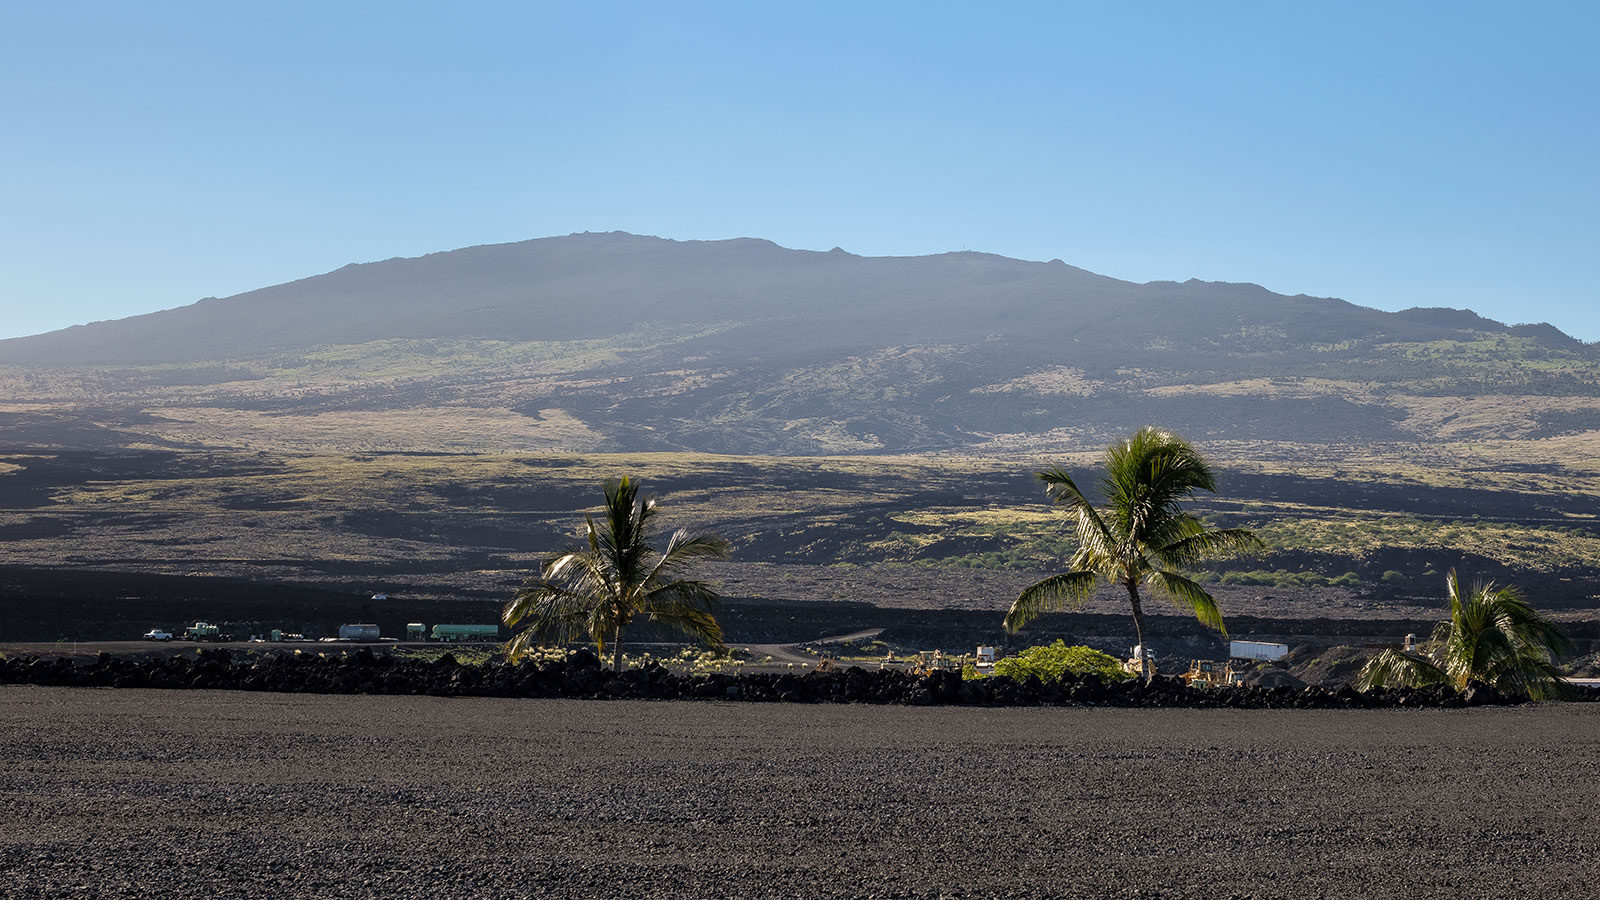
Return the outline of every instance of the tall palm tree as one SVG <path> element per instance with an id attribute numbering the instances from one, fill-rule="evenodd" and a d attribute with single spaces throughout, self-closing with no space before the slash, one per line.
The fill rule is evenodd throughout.
<path id="1" fill-rule="evenodd" d="M 573 550 L 547 560 L 539 576 L 529 578 L 504 607 L 502 619 L 508 627 L 530 622 L 508 645 L 507 654 L 514 660 L 536 645 L 549 641 L 563 643 L 588 635 L 603 659 L 609 640 L 614 670 L 621 668 L 623 631 L 635 618 L 647 617 L 719 648 L 723 632 L 713 616 L 721 601 L 708 583 L 683 577 L 700 560 L 728 558 L 729 542 L 713 534 L 693 534 L 681 529 L 671 535 L 665 548 L 659 551 L 647 544 L 658 509 L 655 500 L 639 497 L 639 481 L 625 477 L 604 484 L 605 507 L 601 521 L 586 516 L 587 549 Z"/>
<path id="2" fill-rule="evenodd" d="M 1126 589 L 1141 653 L 1140 662 L 1147 684 L 1153 675 L 1144 628 L 1141 586 L 1146 585 L 1193 613 L 1205 625 L 1226 633 L 1222 615 L 1213 597 L 1201 585 L 1179 573 L 1181 568 L 1204 559 L 1243 549 L 1259 548 L 1265 545 L 1248 529 L 1209 530 L 1179 504 L 1198 490 L 1216 492 L 1216 481 L 1208 464 L 1195 449 L 1172 432 L 1147 427 L 1107 450 L 1100 487 L 1108 505 L 1098 510 L 1063 469 L 1056 467 L 1037 473 L 1051 499 L 1072 517 L 1078 548 L 1068 563 L 1069 571 L 1046 578 L 1024 590 L 1005 615 L 1005 627 L 1013 633 L 1040 614 L 1078 609 L 1102 580 Z"/>
<path id="3" fill-rule="evenodd" d="M 1573 646 L 1554 623 L 1540 614 L 1512 587 L 1496 587 L 1493 583 L 1477 584 L 1466 590 L 1453 569 L 1446 578 L 1450 618 L 1435 625 L 1430 649 L 1425 655 L 1386 649 L 1369 661 L 1356 678 L 1356 687 L 1362 691 L 1381 686 L 1419 686 L 1446 684 L 1460 691 L 1471 681 L 1483 682 L 1504 691 L 1525 695 L 1535 700 L 1556 699 L 1567 693 L 1555 662 Z"/>

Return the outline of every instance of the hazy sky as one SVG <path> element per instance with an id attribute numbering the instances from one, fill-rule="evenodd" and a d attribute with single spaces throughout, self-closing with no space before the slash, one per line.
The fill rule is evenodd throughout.
<path id="1" fill-rule="evenodd" d="M 899 256 L 969 249 L 1066 262 L 1119 278 L 1253 281 L 1280 292 L 1333 296 L 1381 308 L 1454 305 L 1513 322 L 1546 320 L 1586 340 L 1600 340 L 1600 301 L 1592 274 L 1600 249 L 1600 4 L 1342 3 L 571 3 L 87 3 L 6 3 L 0 45 L 0 337 L 188 304 L 376 259 L 589 230 L 623 230 L 684 240 L 760 236 L 789 247 Z"/>

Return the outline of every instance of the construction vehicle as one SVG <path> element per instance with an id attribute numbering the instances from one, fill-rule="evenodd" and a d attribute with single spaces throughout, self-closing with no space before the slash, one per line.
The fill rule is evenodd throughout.
<path id="1" fill-rule="evenodd" d="M 975 670 L 981 674 L 991 674 L 997 659 L 996 647 L 985 645 L 976 646 L 976 654 L 974 664 Z"/>
<path id="2" fill-rule="evenodd" d="M 1156 654 L 1152 651 L 1147 651 L 1144 645 L 1135 645 L 1130 651 L 1129 657 L 1123 665 L 1124 670 L 1131 675 L 1142 677 L 1146 674 L 1147 665 L 1152 678 L 1156 671 Z"/>
<path id="3" fill-rule="evenodd" d="M 1244 673 L 1234 667 L 1231 662 L 1218 662 L 1210 660 L 1193 660 L 1188 671 L 1181 676 L 1190 687 L 1241 686 L 1244 682 Z"/>
<path id="4" fill-rule="evenodd" d="M 912 674 L 923 676 L 947 670 L 961 671 L 966 658 L 962 656 L 947 656 L 940 650 L 920 651 L 913 661 L 910 670 Z"/>

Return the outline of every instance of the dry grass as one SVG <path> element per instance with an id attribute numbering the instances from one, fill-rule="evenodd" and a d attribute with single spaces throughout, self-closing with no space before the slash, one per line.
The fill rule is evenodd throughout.
<path id="1" fill-rule="evenodd" d="M 403 413 L 356 410 L 299 412 L 293 413 L 192 407 L 163 409 L 156 414 L 158 421 L 145 429 L 160 440 L 218 448 L 249 450 L 265 447 L 305 453 L 359 453 L 404 451 L 423 446 L 435 451 L 452 453 L 581 451 L 605 446 L 606 438 L 563 410 L 545 409 L 535 418 L 506 409 L 446 407 L 412 409 Z"/>
<path id="2" fill-rule="evenodd" d="M 1553 571 L 1566 568 L 1592 566 L 1600 557 L 1600 538 L 1590 531 L 1553 527 L 1533 527 L 1501 522 L 1467 521 L 1429 521 L 1406 515 L 1346 515 L 1341 516 L 1317 515 L 1283 516 L 1260 526 L 1257 533 L 1275 549 L 1329 551 L 1344 555 L 1359 556 L 1390 548 L 1445 550 L 1478 555 L 1531 571 Z"/>
<path id="3" fill-rule="evenodd" d="M 1061 366 L 1052 366 L 1025 376 L 1000 383 L 973 389 L 972 393 L 984 394 L 1017 392 L 1040 395 L 1090 396 L 1105 386 L 1103 381 L 1087 378 L 1081 369 Z"/>

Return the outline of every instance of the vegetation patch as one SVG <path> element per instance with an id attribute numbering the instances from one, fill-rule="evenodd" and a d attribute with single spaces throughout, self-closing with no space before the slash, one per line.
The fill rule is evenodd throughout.
<path id="1" fill-rule="evenodd" d="M 992 675 L 1007 677 L 1021 681 L 1033 676 L 1043 681 L 1060 682 L 1066 675 L 1083 676 L 1092 674 L 1105 681 L 1124 681 L 1133 677 L 1114 656 L 1083 645 L 1067 646 L 1062 639 L 1051 644 L 1031 647 L 995 662 Z M 962 673 L 969 678 L 980 677 L 975 667 L 970 666 Z"/>
<path id="2" fill-rule="evenodd" d="M 1393 548 L 1443 549 L 1490 558 L 1518 568 L 1544 572 L 1591 565 L 1600 558 L 1600 535 L 1587 525 L 1570 524 L 1530 525 L 1476 520 L 1433 520 L 1405 515 L 1369 515 L 1357 517 L 1307 516 L 1286 517 L 1261 524 L 1256 531 L 1275 551 L 1305 550 L 1328 551 L 1345 557 L 1362 557 Z"/>
<path id="3" fill-rule="evenodd" d="M 1193 574 L 1196 581 L 1206 584 L 1266 586 L 1282 588 L 1295 587 L 1327 587 L 1360 588 L 1363 582 L 1355 572 L 1348 572 L 1332 577 L 1321 575 L 1313 571 L 1267 570 L 1258 569 L 1249 571 L 1225 571 L 1219 572 L 1203 570 Z"/>

